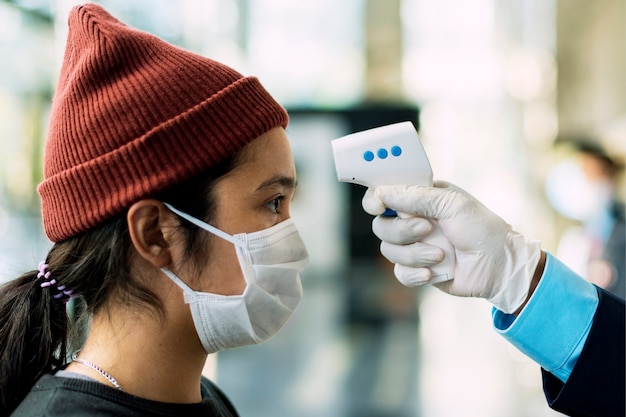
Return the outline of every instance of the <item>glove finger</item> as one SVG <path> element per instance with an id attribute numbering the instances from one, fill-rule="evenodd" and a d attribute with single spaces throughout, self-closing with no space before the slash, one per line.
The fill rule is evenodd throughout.
<path id="1" fill-rule="evenodd" d="M 443 261 L 444 253 L 440 248 L 419 242 L 415 242 L 407 245 L 397 245 L 383 241 L 380 246 L 381 254 L 386 258 L 392 262 L 406 266 L 416 268 L 426 267 Z"/>
<path id="2" fill-rule="evenodd" d="M 394 186 L 379 186 L 374 189 L 375 196 L 384 206 L 399 212 L 412 214 L 421 217 L 425 217 L 439 219 L 447 216 L 447 211 L 452 209 L 454 202 L 454 198 L 457 194 L 457 190 L 452 187 L 440 188 L 432 187 L 401 185 Z"/>
<path id="3" fill-rule="evenodd" d="M 379 215 L 385 212 L 386 208 L 380 200 L 375 194 L 375 188 L 370 187 L 366 191 L 362 199 L 362 206 L 365 212 L 369 214 L 374 216 Z"/>
<path id="4" fill-rule="evenodd" d="M 400 283 L 407 287 L 415 287 L 420 286 L 427 283 L 431 279 L 432 275 L 431 271 L 426 268 L 412 268 L 398 264 L 394 265 L 394 274 Z"/>
<path id="5" fill-rule="evenodd" d="M 402 218 L 398 217 L 390 217 L 376 216 L 372 222 L 372 229 L 374 233 L 380 240 L 389 242 L 394 244 L 403 245 L 423 240 L 429 235 L 433 228 L 431 222 L 426 219 L 414 216 Z"/>

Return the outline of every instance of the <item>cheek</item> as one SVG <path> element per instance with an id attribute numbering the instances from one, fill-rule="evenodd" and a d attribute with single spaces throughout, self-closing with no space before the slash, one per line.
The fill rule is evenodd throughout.
<path id="1" fill-rule="evenodd" d="M 224 295 L 238 295 L 242 294 L 246 284 L 240 267 L 235 249 L 233 244 L 217 237 L 216 236 L 210 244 L 209 255 L 201 276 L 201 283 L 202 287 L 201 291 Z"/>

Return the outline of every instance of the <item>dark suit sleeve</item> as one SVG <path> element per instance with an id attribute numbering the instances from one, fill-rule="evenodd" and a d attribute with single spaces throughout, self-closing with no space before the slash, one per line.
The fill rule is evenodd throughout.
<path id="1" fill-rule="evenodd" d="M 599 288 L 599 303 L 591 329 L 580 356 L 566 384 L 542 368 L 544 392 L 551 408 L 571 416 L 591 416 L 595 417 L 614 416 L 625 417 L 625 307 L 624 300 Z"/>

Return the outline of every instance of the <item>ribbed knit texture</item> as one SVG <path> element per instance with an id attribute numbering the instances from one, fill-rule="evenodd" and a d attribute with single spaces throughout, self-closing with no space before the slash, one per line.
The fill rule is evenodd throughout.
<path id="1" fill-rule="evenodd" d="M 254 77 L 246 77 L 225 65 L 174 46 L 150 34 L 131 28 L 114 18 L 99 5 L 87 4 L 72 9 L 69 18 L 69 31 L 64 60 L 52 106 L 44 159 L 44 181 L 37 187 L 41 197 L 44 229 L 48 237 L 55 242 L 74 236 L 122 212 L 139 199 L 153 195 L 166 188 L 190 179 L 235 153 L 251 141 L 274 127 L 288 125 L 288 115 Z"/>

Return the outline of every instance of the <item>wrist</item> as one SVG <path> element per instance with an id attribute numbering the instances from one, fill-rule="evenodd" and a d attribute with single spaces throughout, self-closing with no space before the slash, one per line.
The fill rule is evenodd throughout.
<path id="1" fill-rule="evenodd" d="M 521 312 L 524 308 L 532 296 L 538 285 L 540 281 L 544 271 L 546 262 L 546 255 L 543 249 L 540 253 L 540 257 L 531 280 L 526 298 L 517 310 L 512 314 L 517 317 Z"/>

